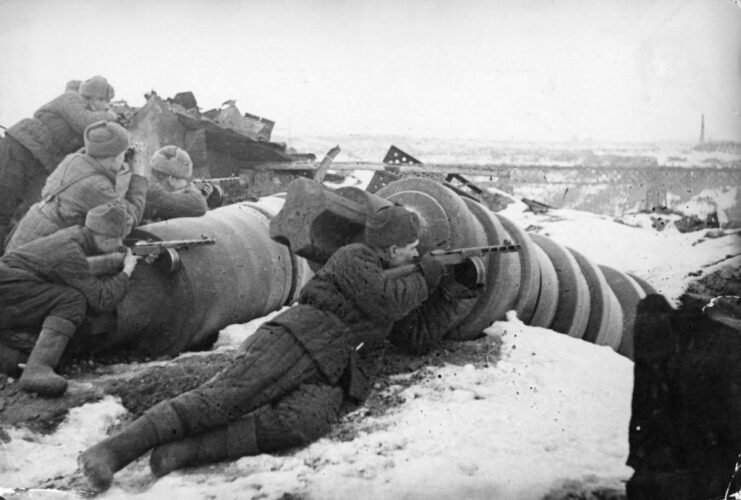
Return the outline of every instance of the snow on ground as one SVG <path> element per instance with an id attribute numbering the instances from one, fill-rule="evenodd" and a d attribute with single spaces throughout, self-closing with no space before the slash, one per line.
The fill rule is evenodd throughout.
<path id="1" fill-rule="evenodd" d="M 738 255 L 741 250 L 741 240 L 738 233 L 731 233 L 718 238 L 705 237 L 706 231 L 680 233 L 673 224 L 668 224 L 661 232 L 651 227 L 650 214 L 636 214 L 624 217 L 621 224 L 606 216 L 566 209 L 562 209 L 542 215 L 507 209 L 500 213 L 524 228 L 535 226 L 535 231 L 579 252 L 597 264 L 608 266 L 643 278 L 671 300 L 676 300 L 685 288 L 690 272 L 694 273 L 700 270 L 707 274 L 718 268 L 714 263 L 728 255 Z"/>
<path id="2" fill-rule="evenodd" d="M 264 455 L 179 471 L 157 480 L 149 473 L 146 456 L 118 473 L 113 486 L 101 499 L 217 498 L 402 499 L 538 499 L 567 480 L 620 484 L 633 473 L 625 464 L 628 453 L 628 430 L 632 384 L 632 362 L 604 347 L 600 347 L 544 329 L 525 326 L 513 315 L 487 329 L 487 335 L 502 338 L 502 359 L 484 368 L 450 365 L 426 368 L 424 380 L 407 388 L 393 384 L 384 391 L 401 396 L 403 402 L 379 417 L 349 415 L 359 433 L 350 441 L 324 438 L 305 448 L 282 455 Z M 522 211 L 519 205 L 503 213 L 514 221 L 579 251 L 597 263 L 634 273 L 650 282 L 670 298 L 676 298 L 686 286 L 690 272 L 713 270 L 713 262 L 740 251 L 738 233 L 715 239 L 703 238 L 703 232 L 681 234 L 670 226 L 661 232 L 651 228 L 649 217 L 636 216 L 625 225 L 606 217 L 564 209 L 540 215 Z M 10 440 L 0 452 L 0 494 L 6 498 L 44 498 L 1 488 L 38 488 L 52 480 L 76 475 L 75 455 L 104 437 L 106 429 L 126 412 L 120 404 L 111 398 L 75 410 L 53 436 L 38 436 L 24 430 L 10 429 Z M 264 318 L 242 325 L 231 325 L 222 331 L 215 349 L 234 348 L 262 322 Z M 78 495 L 73 491 L 57 492 L 58 498 Z M 368 180 L 358 178 L 346 181 L 350 185 Z"/>
<path id="3" fill-rule="evenodd" d="M 0 487 L 25 487 L 36 486 L 51 478 L 69 476 L 76 471 L 76 459 L 78 452 L 90 442 L 105 438 L 107 429 L 118 419 L 126 414 L 127 410 L 114 398 L 109 396 L 94 404 L 72 409 L 63 425 L 59 427 L 56 433 L 49 435 L 40 435 L 25 429 L 11 429 L 8 433 L 12 441 L 3 444 L 3 456 L 0 460 Z"/>
<path id="4" fill-rule="evenodd" d="M 287 456 L 246 457 L 228 465 L 207 466 L 174 473 L 153 483 L 144 458 L 119 473 L 113 487 L 99 499 L 176 497 L 181 498 L 280 498 L 286 492 L 325 499 L 369 498 L 484 498 L 537 499 L 565 480 L 595 476 L 628 480 L 632 470 L 624 465 L 628 451 L 627 432 L 632 384 L 632 362 L 603 347 L 599 347 L 544 329 L 525 326 L 513 316 L 508 321 L 495 323 L 486 333 L 502 338 L 502 358 L 496 365 L 476 370 L 472 365 L 431 368 L 425 380 L 406 389 L 393 385 L 387 391 L 399 391 L 405 402 L 381 417 L 363 419 L 358 438 L 345 442 L 324 439 Z M 126 411 L 109 399 L 77 409 L 52 437 L 31 436 L 27 431 L 13 430 L 3 458 L 7 461 L 0 475 L 0 483 L 9 488 L 40 484 L 45 479 L 74 474 L 76 454 L 101 439 L 105 428 Z M 253 331 L 259 322 L 226 328 L 234 346 Z"/>

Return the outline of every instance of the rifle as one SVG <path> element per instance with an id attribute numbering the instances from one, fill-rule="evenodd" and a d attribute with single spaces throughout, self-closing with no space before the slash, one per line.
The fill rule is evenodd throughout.
<path id="1" fill-rule="evenodd" d="M 461 283 L 470 287 L 485 283 L 486 269 L 482 257 L 500 253 L 520 251 L 521 245 L 505 240 L 503 245 L 447 249 L 439 249 L 431 250 L 428 254 L 444 266 L 450 268 L 454 266 L 456 277 Z M 386 270 L 385 274 L 390 277 L 399 277 L 418 270 L 418 262 L 414 263 L 400 266 Z"/>
<path id="2" fill-rule="evenodd" d="M 151 264 L 156 261 L 166 273 L 174 273 L 181 268 L 181 260 L 177 250 L 187 249 L 192 246 L 211 245 L 215 244 L 215 240 L 204 236 L 199 239 L 152 241 L 126 241 L 125 243 L 131 250 L 133 255 L 144 257 L 144 262 Z M 125 254 L 121 252 L 114 252 L 109 254 L 87 257 L 92 272 L 97 276 L 118 273 L 122 268 Z"/>
<path id="3" fill-rule="evenodd" d="M 199 239 L 175 240 L 153 241 L 135 241 L 130 247 L 134 255 L 148 257 L 156 257 L 166 252 L 170 249 L 177 250 L 182 249 L 186 249 L 192 246 L 209 245 L 215 244 L 214 238 L 203 237 Z"/>
<path id="4" fill-rule="evenodd" d="M 225 177 L 203 178 L 195 178 L 191 181 L 194 183 L 202 183 L 200 184 L 207 183 L 221 182 L 230 181 L 240 181 L 242 177 L 238 176 L 233 176 L 229 177 Z"/>

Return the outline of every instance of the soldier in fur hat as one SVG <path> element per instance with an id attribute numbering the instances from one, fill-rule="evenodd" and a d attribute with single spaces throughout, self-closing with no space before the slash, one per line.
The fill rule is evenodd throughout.
<path id="1" fill-rule="evenodd" d="M 478 295 L 448 276 L 443 279 L 443 267 L 428 255 L 421 258 L 415 271 L 397 277 L 383 271 L 415 261 L 421 225 L 416 214 L 396 205 L 379 209 L 366 223 L 365 242 L 352 243 L 337 250 L 301 291 L 298 303 L 265 323 L 241 345 L 234 362 L 202 386 L 155 405 L 127 427 L 82 453 L 78 462 L 90 485 L 99 491 L 109 488 L 115 472 L 154 447 L 150 463 L 153 473 L 161 476 L 184 466 L 276 451 L 306 444 L 324 435 L 347 407 L 361 402 L 368 396 L 386 339 L 411 348 L 435 344 L 463 318 Z"/>
<path id="2" fill-rule="evenodd" d="M 65 392 L 67 384 L 54 370 L 70 339 L 84 320 L 88 308 L 95 312 L 113 311 L 127 293 L 130 277 L 136 266 L 137 259 L 129 250 L 124 259 L 123 270 L 114 276 L 105 278 L 96 277 L 91 271 L 86 258 L 91 255 L 117 251 L 122 244 L 122 239 L 131 229 L 132 219 L 121 202 L 114 202 L 92 208 L 86 215 L 84 226 L 76 225 L 68 227 L 24 245 L 0 257 L 0 330 L 23 329 L 40 332 L 19 381 L 20 389 L 46 396 L 59 396 Z M 14 377 L 18 376 L 18 363 L 22 354 L 0 343 L 0 371 Z"/>
<path id="3" fill-rule="evenodd" d="M 24 119 L 9 128 L 4 138 L 0 139 L 0 246 L 2 246 L 9 232 L 33 203 L 39 202 L 41 190 L 47 177 L 67 155 L 80 149 L 83 145 L 83 133 L 88 125 L 101 120 L 116 121 L 117 114 L 108 108 L 114 93 L 113 87 L 102 76 L 95 76 L 79 84 L 79 91 L 69 90 L 70 81 L 65 92 L 37 110 L 32 118 Z"/>
<path id="4" fill-rule="evenodd" d="M 135 226 L 140 224 L 144 209 L 147 186 L 147 165 L 143 163 L 134 164 L 127 192 L 122 196 L 117 189 L 116 183 L 120 173 L 125 169 L 124 156 L 129 145 L 128 132 L 117 123 L 101 121 L 90 125 L 85 129 L 84 136 L 85 149 L 77 153 L 67 156 L 48 178 L 42 192 L 42 200 L 32 206 L 10 236 L 5 251 L 11 251 L 30 241 L 53 233 L 65 227 L 84 224 L 87 211 L 98 205 L 121 199 Z"/>
<path id="5" fill-rule="evenodd" d="M 155 152 L 150 162 L 152 171 L 147 192 L 144 219 L 153 221 L 164 220 L 179 217 L 197 217 L 205 214 L 208 209 L 207 202 L 208 190 L 202 191 L 193 186 L 191 179 L 193 170 L 191 158 L 187 152 L 173 145 L 167 145 Z"/>

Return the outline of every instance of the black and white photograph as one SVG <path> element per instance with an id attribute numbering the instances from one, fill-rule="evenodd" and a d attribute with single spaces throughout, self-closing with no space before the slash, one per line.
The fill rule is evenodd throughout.
<path id="1" fill-rule="evenodd" d="M 0 500 L 125 499 L 393 500 L 741 500 L 741 1 L 730 0 L 0 0 Z"/>

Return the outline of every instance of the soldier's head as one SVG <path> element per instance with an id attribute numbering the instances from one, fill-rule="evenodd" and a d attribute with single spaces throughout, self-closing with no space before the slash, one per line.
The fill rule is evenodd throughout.
<path id="1" fill-rule="evenodd" d="M 87 214 L 86 217 L 85 225 L 91 232 L 97 248 L 101 253 L 109 253 L 118 249 L 122 244 L 122 240 L 131 231 L 133 224 L 133 219 L 127 212 L 121 201 L 115 201 L 93 207 Z"/>
<path id="2" fill-rule="evenodd" d="M 86 153 L 91 156 L 97 159 L 107 167 L 117 173 L 123 164 L 125 152 L 129 146 L 129 141 L 128 134 L 125 128 L 114 122 L 99 121 L 88 126 L 84 132 L 84 140 Z"/>
<path id="3" fill-rule="evenodd" d="M 185 150 L 173 145 L 169 145 L 163 147 L 156 151 L 152 157 L 151 162 L 152 173 L 157 182 L 169 191 L 173 191 L 182 190 L 190 184 L 193 168 L 191 159 L 189 155 Z"/>
<path id="4" fill-rule="evenodd" d="M 367 219 L 365 227 L 365 240 L 368 245 L 377 249 L 390 267 L 394 267 L 410 263 L 418 256 L 417 247 L 419 243 L 420 222 L 417 214 L 406 209 L 402 206 L 396 204 L 381 208 Z"/>
<path id="5" fill-rule="evenodd" d="M 114 89 L 103 76 L 97 75 L 81 83 L 79 87 L 79 94 L 85 98 L 89 105 L 94 110 L 107 110 L 111 101 L 115 94 Z"/>

